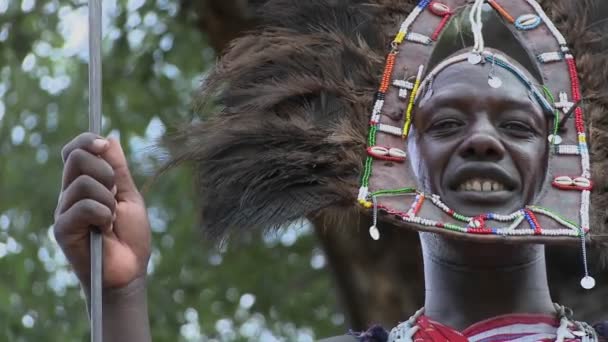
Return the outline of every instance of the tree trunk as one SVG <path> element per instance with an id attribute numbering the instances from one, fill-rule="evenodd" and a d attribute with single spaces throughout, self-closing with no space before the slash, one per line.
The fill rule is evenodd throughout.
<path id="1" fill-rule="evenodd" d="M 416 233 L 384 225 L 380 226 L 382 235 L 380 241 L 371 241 L 368 232 L 371 218 L 353 218 L 352 222 L 342 222 L 336 224 L 319 219 L 313 222 L 321 245 L 326 254 L 344 310 L 349 319 L 351 328 L 361 330 L 372 324 L 379 323 L 386 327 L 390 327 L 407 318 L 423 304 L 424 288 L 420 246 Z M 608 319 L 605 301 L 608 296 L 608 273 L 595 274 L 598 285 L 595 290 L 586 292 L 579 287 L 582 270 L 580 248 L 549 247 L 547 252 L 549 277 L 554 299 L 574 309 L 577 319 L 589 321 Z M 183 9 L 194 11 L 198 17 L 198 28 L 208 35 L 211 46 L 217 51 L 222 51 L 230 41 L 255 25 L 255 11 L 265 0 L 182 0 Z M 596 30 L 608 26 L 604 20 L 607 16 L 600 13 L 608 13 L 608 3 L 598 1 Z"/>
<path id="2" fill-rule="evenodd" d="M 417 233 L 383 224 L 379 225 L 381 237 L 377 242 L 371 239 L 368 231 L 371 224 L 371 218 L 361 217 L 350 222 L 344 221 L 337 225 L 333 222 L 320 219 L 313 222 L 318 237 L 335 280 L 343 308 L 349 317 L 350 328 L 357 330 L 363 330 L 374 324 L 380 324 L 386 327 L 391 327 L 406 319 L 423 305 L 424 288 L 421 249 Z"/>
<path id="3" fill-rule="evenodd" d="M 187 13 L 194 12 L 196 15 L 198 28 L 207 36 L 210 46 L 219 53 L 224 50 L 229 42 L 245 31 L 252 28 L 255 24 L 255 13 L 257 9 L 266 0 L 182 0 L 182 13 Z"/>

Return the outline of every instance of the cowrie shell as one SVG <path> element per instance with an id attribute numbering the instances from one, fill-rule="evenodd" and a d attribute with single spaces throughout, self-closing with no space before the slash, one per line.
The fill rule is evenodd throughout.
<path id="1" fill-rule="evenodd" d="M 375 154 L 381 156 L 386 156 L 389 154 L 389 150 L 387 148 L 380 146 L 374 146 L 370 148 L 370 151 Z"/>
<path id="2" fill-rule="evenodd" d="M 562 143 L 562 139 L 561 136 L 557 135 L 549 135 L 548 140 L 551 143 L 558 145 Z"/>
<path id="3" fill-rule="evenodd" d="M 573 180 L 574 185 L 578 186 L 579 187 L 587 188 L 591 186 L 591 181 L 588 179 L 584 177 L 578 177 Z"/>
<path id="4" fill-rule="evenodd" d="M 433 14 L 435 14 L 439 16 L 443 16 L 450 13 L 450 8 L 446 5 L 442 3 L 434 2 L 432 2 L 429 8 Z"/>
<path id="5" fill-rule="evenodd" d="M 522 15 L 517 18 L 515 23 L 517 28 L 525 30 L 527 30 L 535 28 L 541 23 L 541 18 L 538 16 L 534 14 L 526 14 Z"/>
<path id="6" fill-rule="evenodd" d="M 559 176 L 554 179 L 555 184 L 556 183 L 562 185 L 573 185 L 574 181 L 568 176 Z"/>
<path id="7" fill-rule="evenodd" d="M 403 158 L 407 157 L 406 156 L 406 152 L 400 149 L 396 148 L 390 148 L 388 151 L 388 155 L 392 157 Z"/>

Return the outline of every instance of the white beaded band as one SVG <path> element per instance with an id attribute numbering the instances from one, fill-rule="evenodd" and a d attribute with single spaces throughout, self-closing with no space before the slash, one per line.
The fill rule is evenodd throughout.
<path id="1" fill-rule="evenodd" d="M 563 54 L 560 50 L 560 52 L 551 52 L 543 53 L 537 56 L 538 60 L 542 63 L 549 63 L 553 62 L 562 61 L 563 59 Z"/>
<path id="2" fill-rule="evenodd" d="M 578 145 L 557 145 L 556 148 L 556 153 L 562 155 L 580 155 L 580 150 Z"/>
<path id="3" fill-rule="evenodd" d="M 397 127 L 385 124 L 378 124 L 377 129 L 381 132 L 401 137 L 403 133 L 403 132 L 402 128 Z"/>
<path id="4" fill-rule="evenodd" d="M 413 32 L 409 32 L 406 36 L 406 40 L 407 40 L 411 42 L 419 43 L 425 45 L 430 45 L 432 42 L 431 38 L 425 35 L 419 33 Z"/>

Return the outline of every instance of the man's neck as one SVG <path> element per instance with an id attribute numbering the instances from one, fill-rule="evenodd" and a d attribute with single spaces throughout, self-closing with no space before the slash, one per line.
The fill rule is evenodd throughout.
<path id="1" fill-rule="evenodd" d="M 553 314 L 554 310 L 550 295 L 547 281 L 543 245 L 505 245 L 473 243 L 448 239 L 429 233 L 422 233 L 421 238 L 423 249 L 426 291 L 425 300 L 425 314 L 433 320 L 460 330 L 482 320 L 503 314 L 526 313 Z"/>

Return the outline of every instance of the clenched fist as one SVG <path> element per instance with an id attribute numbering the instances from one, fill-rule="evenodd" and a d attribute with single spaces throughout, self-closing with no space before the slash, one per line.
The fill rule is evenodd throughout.
<path id="1" fill-rule="evenodd" d="M 56 239 L 80 280 L 84 288 L 88 289 L 90 278 L 90 254 L 89 233 L 94 229 L 98 229 L 103 234 L 103 288 L 120 288 L 145 275 L 150 254 L 150 230 L 145 204 L 131 177 L 123 150 L 117 140 L 102 138 L 92 133 L 83 133 L 64 146 L 62 153 L 64 164 L 62 186 L 55 214 L 54 232 Z"/>

